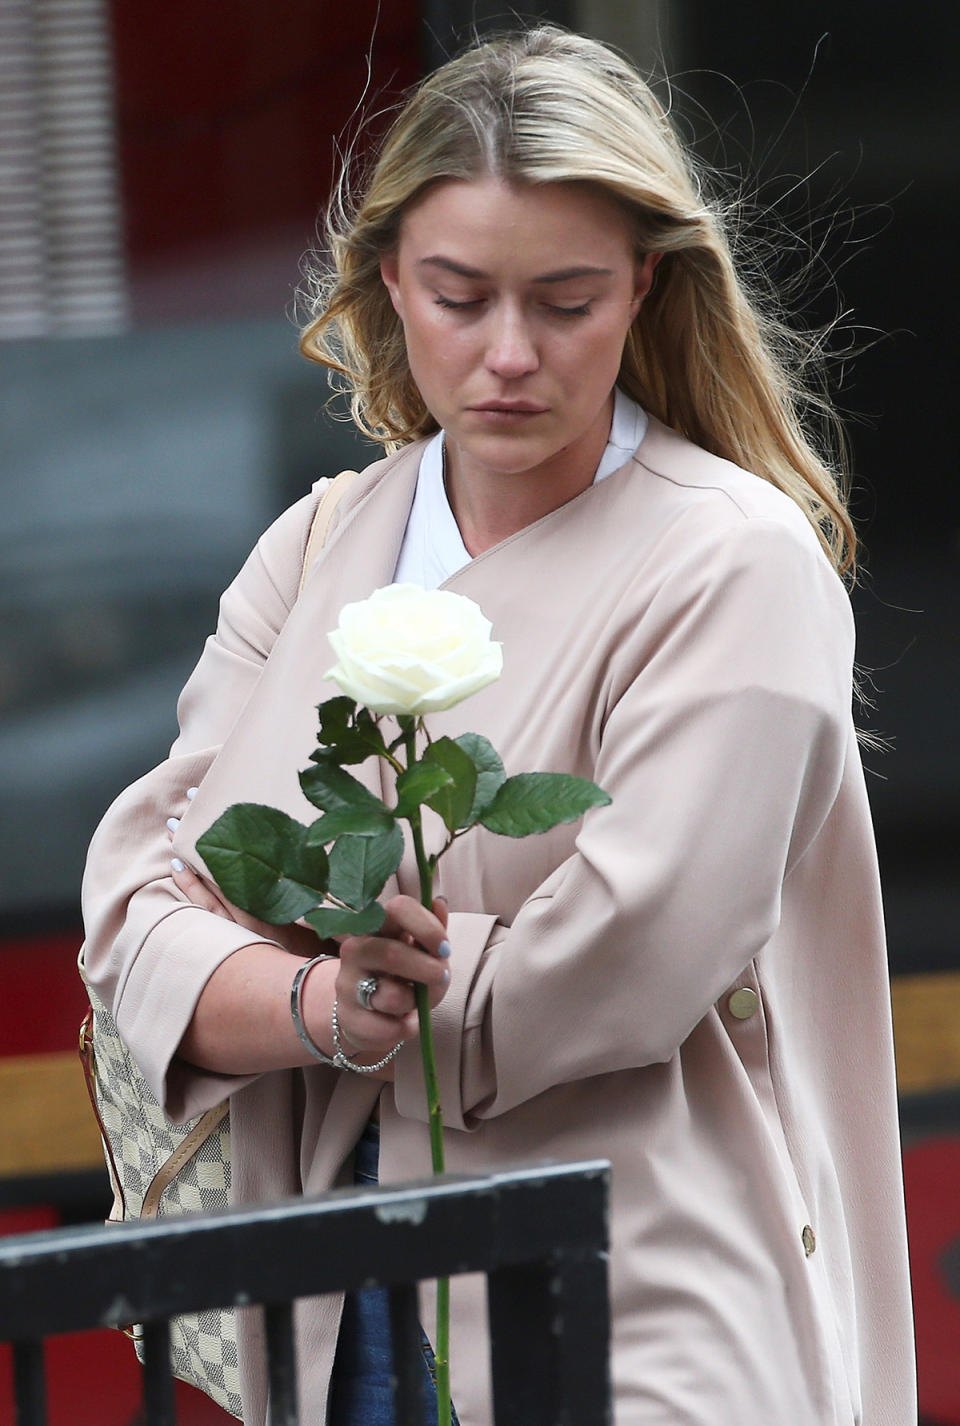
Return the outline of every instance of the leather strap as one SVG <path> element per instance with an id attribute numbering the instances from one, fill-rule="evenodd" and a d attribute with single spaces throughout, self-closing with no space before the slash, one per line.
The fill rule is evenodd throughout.
<path id="1" fill-rule="evenodd" d="M 229 1110 L 229 1100 L 224 1100 L 220 1104 L 205 1112 L 188 1135 L 183 1139 L 177 1149 L 163 1164 L 152 1181 L 143 1202 L 140 1218 L 156 1218 L 162 1193 L 205 1141 L 214 1133 Z"/>
<path id="2" fill-rule="evenodd" d="M 302 593 L 309 571 L 325 544 L 330 525 L 337 506 L 359 474 L 358 471 L 348 469 L 341 472 L 330 480 L 318 504 L 311 526 L 305 550 L 298 592 L 298 597 Z"/>
<path id="3" fill-rule="evenodd" d="M 92 1006 L 87 1012 L 81 1025 L 79 1035 L 79 1055 L 89 1099 L 99 1130 L 104 1151 L 108 1164 L 114 1196 L 114 1203 L 107 1222 L 122 1221 L 128 1217 L 120 1173 L 115 1159 L 110 1139 L 103 1121 L 97 1100 L 95 1082 L 96 1074 L 93 1039 L 93 1011 Z"/>

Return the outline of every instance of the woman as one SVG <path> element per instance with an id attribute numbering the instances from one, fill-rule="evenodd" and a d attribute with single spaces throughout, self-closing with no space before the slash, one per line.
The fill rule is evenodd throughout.
<path id="1" fill-rule="evenodd" d="M 255 1199 L 348 1181 L 364 1125 L 379 1113 L 381 1181 L 424 1175 L 429 1163 L 411 981 L 431 987 L 450 1169 L 481 1170 L 531 1158 L 608 1156 L 613 1164 L 614 1383 L 618 1426 L 690 1423 L 905 1426 L 914 1419 L 910 1318 L 885 957 L 872 835 L 850 710 L 853 626 L 839 571 L 852 565 L 854 537 L 836 479 L 803 428 L 785 331 L 759 315 L 736 274 L 722 228 L 664 114 L 635 72 L 604 46 L 545 27 L 475 48 L 427 80 L 394 123 L 364 196 L 332 219 L 333 277 L 302 340 L 305 353 L 344 374 L 358 423 L 396 451 L 364 472 L 338 506 L 332 535 L 296 599 L 315 496 L 296 504 L 266 534 L 222 602 L 220 623 L 180 700 L 181 734 L 167 762 L 119 798 L 96 836 L 87 877 L 88 972 L 172 1117 L 190 1117 L 230 1092 L 237 1198 Z M 263 801 L 306 817 L 296 775 L 310 753 L 339 608 L 394 580 L 449 587 L 478 601 L 504 645 L 504 676 L 461 708 L 430 718 L 434 735 L 482 729 L 513 771 L 556 768 L 597 780 L 613 804 L 520 845 L 478 832 L 443 859 L 433 913 L 417 905 L 413 859 L 402 863 L 387 925 L 377 937 L 349 938 L 303 980 L 303 1026 L 317 1051 L 333 1055 L 332 1010 L 359 1065 L 387 1062 L 371 1076 L 320 1065 L 290 1020 L 291 950 L 301 967 L 317 948 L 304 933 L 244 924 L 201 878 L 193 841 L 232 801 Z M 306 1304 L 300 1326 L 305 1420 L 326 1419 L 341 1421 L 355 1315 L 337 1361 L 337 1309 Z M 453 1291 L 453 1389 L 462 1426 L 489 1422 L 481 1293 L 466 1280 Z M 245 1361 L 245 1421 L 264 1421 L 263 1387 L 252 1353 Z M 173 873 L 162 824 L 174 814 Z"/>

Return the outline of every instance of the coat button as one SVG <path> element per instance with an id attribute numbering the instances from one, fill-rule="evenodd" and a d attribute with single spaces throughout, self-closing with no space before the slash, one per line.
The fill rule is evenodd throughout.
<path id="1" fill-rule="evenodd" d="M 815 1251 L 816 1245 L 816 1240 L 814 1232 L 810 1225 L 805 1225 L 802 1231 L 801 1237 L 805 1252 L 808 1257 Z"/>
<path id="2" fill-rule="evenodd" d="M 756 992 L 750 987 L 742 987 L 731 994 L 727 1002 L 729 1011 L 733 1017 L 739 1020 L 747 1020 L 755 1014 L 759 1005 L 759 998 Z"/>

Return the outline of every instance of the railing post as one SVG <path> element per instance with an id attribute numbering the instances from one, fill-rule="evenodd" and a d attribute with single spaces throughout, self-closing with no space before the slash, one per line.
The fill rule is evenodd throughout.
<path id="1" fill-rule="evenodd" d="M 389 1289 L 389 1304 L 395 1396 L 395 1413 L 397 1426 L 422 1426 L 424 1415 L 423 1397 L 424 1371 L 416 1284 L 400 1284 Z"/>
<path id="2" fill-rule="evenodd" d="M 269 1381 L 269 1426 L 298 1426 L 299 1420 L 296 1373 L 296 1356 L 293 1326 L 293 1303 L 268 1304 L 264 1310 L 264 1319 Z"/>
<path id="3" fill-rule="evenodd" d="M 176 1426 L 175 1396 L 170 1364 L 170 1338 L 169 1323 L 165 1320 L 151 1322 L 145 1322 L 142 1327 L 143 1374 L 143 1392 L 146 1426 Z"/>
<path id="4" fill-rule="evenodd" d="M 47 1417 L 46 1404 L 46 1388 L 44 1370 L 44 1349 L 42 1341 L 13 1342 L 14 1388 L 17 1418 L 17 1426 L 46 1426 Z"/>
<path id="5" fill-rule="evenodd" d="M 497 1269 L 488 1276 L 488 1310 L 490 1323 L 494 1418 L 498 1425 L 523 1422 L 525 1426 L 608 1426 L 612 1415 L 609 1370 L 609 1309 L 605 1258 L 598 1254 L 583 1259 L 559 1254 L 554 1260 Z"/>

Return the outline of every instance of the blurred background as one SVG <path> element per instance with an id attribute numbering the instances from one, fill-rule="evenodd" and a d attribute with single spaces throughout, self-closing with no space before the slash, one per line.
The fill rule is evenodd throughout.
<path id="1" fill-rule="evenodd" d="M 79 940 L 78 893 L 86 845 L 105 807 L 124 786 L 162 758 L 175 734 L 175 698 L 216 619 L 218 597 L 264 526 L 317 478 L 367 458 L 351 428 L 327 414 L 325 376 L 297 356 L 293 298 L 341 152 L 356 140 L 363 151 L 405 89 L 468 35 L 534 12 L 621 46 L 648 72 L 673 76 L 669 99 L 683 135 L 743 193 L 773 273 L 810 326 L 841 317 L 833 392 L 848 420 L 865 570 L 855 594 L 863 683 L 875 703 L 860 718 L 886 742 L 866 757 L 886 887 L 920 1341 L 921 1399 L 926 1422 L 960 1423 L 960 905 L 960 760 L 955 756 L 960 530 L 956 443 L 949 414 L 956 387 L 954 257 L 958 216 L 955 12 L 930 0 L 904 8 L 887 0 L 809 0 L 802 8 L 749 2 L 722 8 L 703 0 L 568 0 L 525 12 L 467 0 L 358 0 L 346 11 L 315 0 L 235 0 L 230 6 L 174 0 L 2 0 L 0 7 L 0 999 L 7 1034 L 0 1052 L 0 1228 L 13 1231 L 101 1213 L 105 1187 L 70 1048 L 84 1002 L 73 968 Z M 66 1420 L 76 1418 L 77 1357 L 64 1370 Z M 132 1419 L 118 1403 L 91 1418 L 103 1426 Z"/>

